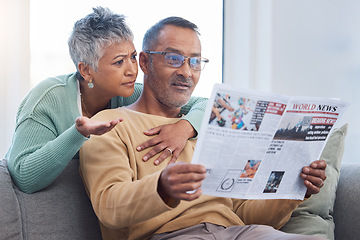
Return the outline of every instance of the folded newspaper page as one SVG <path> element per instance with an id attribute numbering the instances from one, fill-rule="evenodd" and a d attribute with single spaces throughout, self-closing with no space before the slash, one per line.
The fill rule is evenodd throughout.
<path id="1" fill-rule="evenodd" d="M 303 167 L 320 158 L 321 153 L 336 121 L 346 110 L 348 103 L 341 100 L 303 97 L 291 97 L 248 91 L 237 90 L 231 86 L 223 84 L 215 84 L 211 97 L 208 102 L 194 154 L 192 163 L 203 164 L 207 169 L 207 176 L 202 185 L 203 194 L 224 197 L 247 199 L 304 199 L 306 188 L 300 176 Z"/>

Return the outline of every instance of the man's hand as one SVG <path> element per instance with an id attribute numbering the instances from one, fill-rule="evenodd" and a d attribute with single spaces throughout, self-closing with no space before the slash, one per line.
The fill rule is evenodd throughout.
<path id="1" fill-rule="evenodd" d="M 327 165 L 325 161 L 323 160 L 318 160 L 311 163 L 310 166 L 303 167 L 302 172 L 300 175 L 303 180 L 304 178 L 304 183 L 307 189 L 307 191 L 305 197 L 307 198 L 311 196 L 312 194 L 316 194 L 319 193 L 321 188 L 324 184 L 324 182 L 326 178 L 325 170 Z"/>
<path id="2" fill-rule="evenodd" d="M 162 125 L 146 131 L 143 133 L 149 136 L 155 135 L 159 135 L 143 143 L 137 147 L 137 151 L 141 151 L 150 147 L 154 147 L 150 151 L 145 154 L 142 161 L 147 161 L 151 158 L 157 154 L 162 151 L 161 155 L 154 161 L 154 164 L 157 165 L 161 163 L 165 159 L 169 156 L 172 155 L 169 163 L 175 163 L 178 157 L 184 148 L 189 138 L 194 137 L 196 133 L 192 126 L 187 120 L 181 120 L 177 122 L 178 123 Z"/>
<path id="3" fill-rule="evenodd" d="M 206 168 L 203 166 L 198 164 L 184 163 L 181 162 L 173 164 L 169 164 L 163 171 L 160 176 L 158 187 L 158 192 L 159 194 L 165 202 L 170 198 L 178 200 L 184 200 L 191 201 L 199 198 L 202 192 L 200 188 L 202 180 L 204 180 L 206 175 Z"/>
<path id="4" fill-rule="evenodd" d="M 90 134 L 98 135 L 101 135 L 109 131 L 114 128 L 117 124 L 123 120 L 121 118 L 106 122 L 102 122 L 93 120 L 83 116 L 79 116 L 75 121 L 77 130 L 84 136 L 89 138 Z"/>

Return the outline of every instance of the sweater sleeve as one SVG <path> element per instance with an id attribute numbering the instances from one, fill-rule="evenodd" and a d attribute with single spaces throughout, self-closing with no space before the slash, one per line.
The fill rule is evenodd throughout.
<path id="1" fill-rule="evenodd" d="M 206 98 L 196 97 L 191 97 L 189 102 L 184 106 L 182 107 L 181 112 L 183 114 L 187 114 L 181 119 L 187 120 L 193 127 L 197 133 L 199 133 L 203 117 L 207 103 L 207 99 Z"/>
<path id="2" fill-rule="evenodd" d="M 60 84 L 56 81 L 51 80 L 42 83 L 33 89 L 20 105 L 17 116 L 16 128 L 13 137 L 12 144 L 7 154 L 9 170 L 16 185 L 23 191 L 27 193 L 32 193 L 40 190 L 46 187 L 55 180 L 77 153 L 87 138 L 86 138 L 77 131 L 74 120 L 79 113 L 74 98 L 69 97 L 69 91 L 65 84 Z"/>
<path id="3" fill-rule="evenodd" d="M 78 151 L 85 141 L 85 137 L 79 133 L 74 125 L 57 137 L 47 127 L 30 118 L 21 123 L 17 128 L 14 137 L 12 147 L 10 151 L 8 162 L 9 170 L 17 186 L 23 191 L 27 193 L 32 193 L 43 189 L 56 179 L 59 174 L 63 171 L 73 157 Z"/>
<path id="4" fill-rule="evenodd" d="M 130 160 L 131 151 L 127 148 L 133 148 L 126 143 L 126 136 L 121 134 L 120 126 L 117 126 L 106 134 L 101 136 L 92 136 L 91 139 L 84 144 L 80 151 L 80 170 L 84 183 L 88 190 L 89 195 L 95 212 L 102 224 L 109 228 L 122 228 L 131 226 L 138 223 L 143 222 L 171 209 L 161 198 L 157 192 L 158 181 L 161 171 L 158 171 L 148 175 L 141 179 L 137 179 L 137 164 L 135 160 Z"/>

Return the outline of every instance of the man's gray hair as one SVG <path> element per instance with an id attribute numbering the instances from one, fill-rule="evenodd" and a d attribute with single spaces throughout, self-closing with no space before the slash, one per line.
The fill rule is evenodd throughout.
<path id="1" fill-rule="evenodd" d="M 154 50 L 158 40 L 159 33 L 166 25 L 170 25 L 185 28 L 190 29 L 197 33 L 199 35 L 200 35 L 198 27 L 193 23 L 183 18 L 179 17 L 176 17 L 172 16 L 174 17 L 169 17 L 162 20 L 161 20 L 150 28 L 145 34 L 143 40 L 142 49 L 143 51 L 150 50 Z"/>
<path id="2" fill-rule="evenodd" d="M 73 30 L 68 41 L 69 51 L 71 57 L 78 71 L 78 63 L 83 62 L 91 67 L 96 71 L 98 70 L 98 63 L 104 53 L 104 48 L 114 43 L 118 43 L 122 41 L 133 41 L 133 33 L 127 24 L 126 24 L 124 15 L 115 14 L 107 8 L 97 7 L 93 9 L 93 13 L 91 13 L 79 20 L 74 25 Z"/>

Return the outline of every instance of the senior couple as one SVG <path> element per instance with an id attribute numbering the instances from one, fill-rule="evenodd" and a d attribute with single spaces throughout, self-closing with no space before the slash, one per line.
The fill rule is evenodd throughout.
<path id="1" fill-rule="evenodd" d="M 80 147 L 80 172 L 101 227 L 103 239 L 323 239 L 315 236 L 307 236 L 284 233 L 278 230 L 289 220 L 291 214 L 302 201 L 298 200 L 250 200 L 223 198 L 202 195 L 201 183 L 206 176 L 205 166 L 190 163 L 196 142 L 194 138 L 198 130 L 204 108 L 204 100 L 190 97 L 199 80 L 201 71 L 208 60 L 201 55 L 201 45 L 197 26 L 187 20 L 177 17 L 170 17 L 162 20 L 150 28 L 144 36 L 142 50 L 139 55 L 139 65 L 144 74 L 143 89 L 135 85 L 135 92 L 139 93 L 134 97 L 134 84 L 137 74 L 137 53 L 132 40 L 132 33 L 126 24 L 122 15 L 112 13 L 109 9 L 98 7 L 93 12 L 77 22 L 69 41 L 80 42 L 106 40 L 101 43 L 102 49 L 93 49 L 87 55 L 98 55 L 97 64 L 79 58 L 75 51 L 70 53 L 77 68 L 76 79 L 77 88 L 72 90 L 77 98 L 77 112 L 83 113 L 76 120 L 75 125 L 63 126 L 52 119 L 41 120 L 50 125 L 54 122 L 64 129 L 61 134 L 56 135 L 56 127 L 53 127 L 53 140 L 67 142 L 81 140 L 74 148 L 73 155 Z M 326 162 L 318 160 L 304 167 L 301 175 L 307 188 L 306 199 L 319 192 L 325 178 Z M 18 186 L 22 186 L 25 178 L 19 171 L 20 167 L 26 161 L 18 157 L 16 144 L 22 139 L 22 134 L 15 132 L 12 150 L 8 152 L 10 170 Z M 32 179 L 34 187 L 28 191 L 36 191 L 51 183 L 57 175 L 53 174 L 44 186 L 37 182 L 44 174 L 41 169 L 47 168 L 47 172 L 56 171 L 43 162 L 32 163 L 38 170 L 38 178 Z M 23 121 L 36 126 L 35 120 L 29 117 L 17 122 L 19 128 L 24 130 Z M 42 140 L 37 149 L 29 150 L 29 156 L 43 147 L 52 148 L 46 145 L 51 141 Z M 77 38 L 85 31 L 92 35 L 92 40 Z M 115 104 L 112 99 L 117 96 L 128 97 L 134 99 L 127 102 L 125 98 L 118 97 Z M 25 99 L 20 108 L 20 114 L 29 99 Z M 47 95 L 49 101 L 56 97 L 56 93 Z M 154 148 L 145 154 L 142 150 L 152 146 Z M 155 155 L 156 162 L 146 161 Z M 42 86 L 47 89 L 52 87 Z"/>

